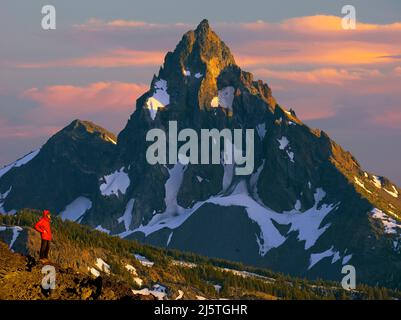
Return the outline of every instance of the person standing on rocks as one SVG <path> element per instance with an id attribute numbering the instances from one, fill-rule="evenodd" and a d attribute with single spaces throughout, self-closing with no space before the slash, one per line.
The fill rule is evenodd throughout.
<path id="1" fill-rule="evenodd" d="M 39 261 L 43 263 L 49 262 L 48 256 L 50 247 L 50 242 L 52 241 L 51 222 L 51 215 L 49 210 L 44 210 L 43 212 L 43 216 L 35 225 L 35 229 L 39 232 L 41 233 L 41 238 L 40 259 Z"/>

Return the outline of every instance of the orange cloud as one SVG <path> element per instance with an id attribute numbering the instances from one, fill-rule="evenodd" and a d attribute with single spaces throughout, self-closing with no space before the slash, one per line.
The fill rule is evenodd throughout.
<path id="1" fill-rule="evenodd" d="M 387 24 L 370 24 L 357 21 L 355 30 L 344 30 L 342 27 L 342 17 L 326 15 L 315 15 L 313 16 L 309 16 L 290 18 L 277 23 L 269 23 L 261 20 L 254 22 L 242 24 L 243 28 L 256 31 L 273 30 L 271 29 L 279 30 L 296 31 L 302 33 L 325 32 L 350 32 L 373 31 L 401 31 L 401 23 L 399 22 Z"/>
<path id="2" fill-rule="evenodd" d="M 310 42 L 306 43 L 302 41 L 286 42 L 268 42 L 258 41 L 253 43 L 249 43 L 243 48 L 239 48 L 240 53 L 236 55 L 236 59 L 240 65 L 246 67 L 260 65 L 288 65 L 292 64 L 303 65 L 334 65 L 339 66 L 344 65 L 362 65 L 392 63 L 395 61 L 391 56 L 400 51 L 399 47 L 391 44 L 386 44 L 366 42 L 337 41 L 329 42 Z"/>
<path id="3" fill-rule="evenodd" d="M 401 23 L 383 24 L 371 24 L 359 22 L 356 23 L 356 30 L 344 30 L 342 27 L 342 17 L 323 15 L 314 15 L 316 16 L 296 17 L 297 18 L 288 19 L 281 23 L 282 28 L 286 29 L 297 30 L 301 32 L 317 32 L 315 31 L 324 32 L 330 32 L 328 31 L 336 32 L 338 31 L 345 32 L 343 31 L 350 32 L 368 31 L 375 30 L 396 30 L 401 31 Z"/>
<path id="4" fill-rule="evenodd" d="M 43 68 L 66 67 L 101 68 L 131 67 L 132 67 L 161 65 L 164 57 L 164 52 L 154 51 L 128 50 L 129 49 L 117 49 L 98 55 L 94 55 L 70 59 L 64 59 L 52 61 L 35 63 L 21 63 L 17 64 L 17 68 Z"/>

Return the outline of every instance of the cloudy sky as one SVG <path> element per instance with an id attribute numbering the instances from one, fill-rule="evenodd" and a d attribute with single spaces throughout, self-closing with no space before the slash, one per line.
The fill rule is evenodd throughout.
<path id="1" fill-rule="evenodd" d="M 232 50 L 239 65 L 270 85 L 280 104 L 294 109 L 299 117 L 310 126 L 323 129 L 348 150 L 352 152 L 366 169 L 388 177 L 401 185 L 401 0 L 367 0 L 353 1 L 317 0 L 280 1 L 256 0 L 239 1 L 227 0 L 157 0 L 147 1 L 125 0 L 105 1 L 51 0 L 43 1 L 1 0 L 0 21 L 0 167 L 10 162 L 45 143 L 50 136 L 76 118 L 91 120 L 117 133 L 124 127 L 129 116 L 134 111 L 136 98 L 146 91 L 153 75 L 158 69 L 166 52 L 174 49 L 184 32 L 195 27 L 203 18 L 207 18 L 211 25 Z M 50 3 L 56 7 L 57 30 L 45 31 L 41 28 L 41 7 Z M 341 25 L 341 9 L 344 4 L 354 4 L 358 21 L 356 30 L 342 30 Z"/>

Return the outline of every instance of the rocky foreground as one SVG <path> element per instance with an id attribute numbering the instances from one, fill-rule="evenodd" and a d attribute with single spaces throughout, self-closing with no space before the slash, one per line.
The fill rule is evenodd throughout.
<path id="1" fill-rule="evenodd" d="M 5 243 L 0 241 L 0 300 L 38 300 L 42 299 L 57 300 L 144 300 L 154 299 L 151 295 L 137 295 L 133 294 L 129 286 L 121 282 L 115 282 L 106 276 L 102 277 L 93 278 L 69 268 L 65 268 L 52 264 L 56 270 L 56 286 L 54 290 L 44 290 L 41 285 L 42 280 L 44 276 L 41 271 L 44 265 L 31 258 L 12 252 Z"/>

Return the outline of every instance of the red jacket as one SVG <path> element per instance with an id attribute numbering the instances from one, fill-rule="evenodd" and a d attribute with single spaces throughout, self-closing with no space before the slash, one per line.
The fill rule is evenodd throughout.
<path id="1" fill-rule="evenodd" d="M 46 216 L 46 211 L 45 213 L 44 211 L 43 216 L 34 226 L 37 231 L 41 233 L 41 238 L 44 240 L 52 241 L 52 236 L 50 223 L 50 219 Z"/>

